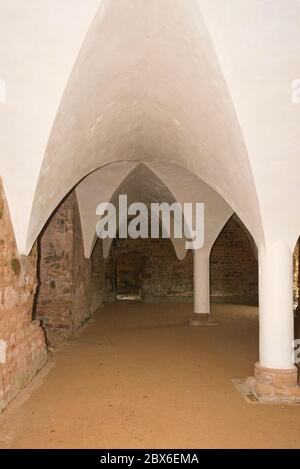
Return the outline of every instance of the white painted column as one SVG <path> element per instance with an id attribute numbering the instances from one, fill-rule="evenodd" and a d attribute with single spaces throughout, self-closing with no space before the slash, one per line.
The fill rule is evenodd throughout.
<path id="1" fill-rule="evenodd" d="M 292 369 L 294 366 L 292 355 L 293 350 L 292 345 L 294 336 L 293 325 L 293 253 L 287 244 L 280 241 L 260 250 L 259 255 L 259 328 L 260 366 L 268 368 L 279 369 Z"/>
<path id="2" fill-rule="evenodd" d="M 194 313 L 199 314 L 210 314 L 210 285 L 209 262 L 209 253 L 201 249 L 199 250 L 195 250 L 193 258 L 194 260 Z"/>

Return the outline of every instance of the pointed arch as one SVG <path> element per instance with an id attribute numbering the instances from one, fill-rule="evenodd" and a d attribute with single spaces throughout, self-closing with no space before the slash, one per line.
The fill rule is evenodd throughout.
<path id="1" fill-rule="evenodd" d="M 100 167 L 116 161 L 165 162 L 169 161 L 190 171 L 199 177 L 219 194 L 238 214 L 256 239 L 263 239 L 263 231 L 255 187 L 247 152 L 239 126 L 238 120 L 212 44 L 204 23 L 198 1 L 183 2 L 179 0 L 153 1 L 135 1 L 128 7 L 128 1 L 115 3 L 110 1 L 105 2 L 105 8 L 99 12 L 82 47 L 77 61 L 65 91 L 48 144 L 36 189 L 27 236 L 27 250 L 52 211 L 67 192 L 88 174 Z"/>

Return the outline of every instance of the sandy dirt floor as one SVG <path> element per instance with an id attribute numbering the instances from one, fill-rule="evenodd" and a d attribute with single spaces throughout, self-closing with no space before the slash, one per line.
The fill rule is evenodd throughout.
<path id="1" fill-rule="evenodd" d="M 187 323 L 193 308 L 190 304 L 121 304 L 107 306 L 98 312 L 80 333 L 53 355 L 46 367 L 0 416 L 0 447 L 9 448 L 215 448 L 267 448 L 300 447 L 300 406 L 277 406 L 246 403 L 232 383 L 232 379 L 245 377 L 252 374 L 254 362 L 258 359 L 258 332 L 257 309 L 248 307 L 215 305 L 213 309 L 218 326 L 191 328 Z"/>

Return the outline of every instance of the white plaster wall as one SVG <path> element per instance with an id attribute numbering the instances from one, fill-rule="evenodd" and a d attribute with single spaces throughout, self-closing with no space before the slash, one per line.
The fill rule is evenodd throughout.
<path id="1" fill-rule="evenodd" d="M 45 154 L 47 144 L 60 102 L 79 51 L 90 25 L 98 10 L 101 0 L 0 0 L 0 79 L 6 82 L 6 103 L 0 104 L 0 173 L 2 177 L 19 250 L 24 253 L 28 251 L 26 244 L 27 231 L 35 192 L 40 170 Z M 51 192 L 52 187 L 48 185 L 47 193 Z M 38 199 L 43 195 L 37 194 Z"/>
<path id="2" fill-rule="evenodd" d="M 250 159 L 261 210 L 266 240 L 270 245 L 280 239 L 285 239 L 292 250 L 300 233 L 300 217 L 295 215 L 299 212 L 300 190 L 300 105 L 292 102 L 292 82 L 300 77 L 300 4 L 298 0 L 231 0 L 227 2 L 220 0 L 199 0 L 200 5 L 217 54 L 227 84 L 236 110 Z"/>

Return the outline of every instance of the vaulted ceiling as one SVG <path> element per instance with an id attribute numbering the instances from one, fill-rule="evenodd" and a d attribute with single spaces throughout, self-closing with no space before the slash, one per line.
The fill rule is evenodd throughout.
<path id="1" fill-rule="evenodd" d="M 232 214 L 232 210 L 220 196 L 192 173 L 175 165 L 168 163 L 146 163 L 119 162 L 109 164 L 86 177 L 76 188 L 76 192 L 81 220 L 85 256 L 90 257 L 96 241 L 96 226 L 99 218 L 96 214 L 97 206 L 101 203 L 111 202 L 118 210 L 118 199 L 120 194 L 128 194 L 128 204 L 136 202 L 142 202 L 148 207 L 153 203 L 159 203 L 166 202 L 170 204 L 177 202 L 183 207 L 184 203 L 195 203 L 202 201 L 205 205 L 204 244 L 203 248 L 209 252 L 218 235 Z M 186 253 L 185 244 L 186 239 L 171 238 L 178 258 L 183 259 Z M 104 254 L 106 258 L 112 241 L 108 240 L 103 243 Z"/>
<path id="2" fill-rule="evenodd" d="M 291 100 L 291 84 L 300 74 L 300 9 L 298 0 L 242 0 L 188 0 L 38 0 L 2 0 L 0 7 L 0 77 L 7 83 L 7 103 L 0 106 L 1 144 L 0 168 L 20 253 L 27 253 L 50 215 L 67 193 L 89 174 L 112 163 L 125 162 L 168 165 L 167 174 L 175 167 L 192 175 L 220 196 L 241 219 L 260 247 L 283 237 L 291 248 L 300 232 L 300 217 L 295 216 L 300 196 L 299 174 L 300 170 L 300 108 Z M 189 197 L 190 185 L 182 183 L 185 197 Z"/>

